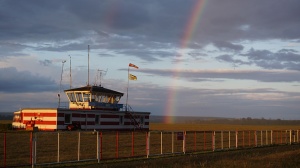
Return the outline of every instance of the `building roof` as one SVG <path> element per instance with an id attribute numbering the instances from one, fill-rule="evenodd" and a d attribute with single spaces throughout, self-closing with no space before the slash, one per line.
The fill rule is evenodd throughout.
<path id="1" fill-rule="evenodd" d="M 88 91 L 92 93 L 94 92 L 95 94 L 95 92 L 102 93 L 113 94 L 117 95 L 122 96 L 125 94 L 120 92 L 119 92 L 109 89 L 99 86 L 91 86 L 89 85 L 87 86 L 76 88 L 65 90 L 64 90 L 65 92 L 74 91 Z"/>

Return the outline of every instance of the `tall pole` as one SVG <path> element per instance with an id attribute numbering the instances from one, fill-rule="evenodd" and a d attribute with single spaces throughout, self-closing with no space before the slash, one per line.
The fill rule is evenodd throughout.
<path id="1" fill-rule="evenodd" d="M 90 49 L 88 44 L 88 80 L 87 84 L 89 87 L 89 53 Z"/>
<path id="2" fill-rule="evenodd" d="M 72 87 L 72 82 L 71 69 L 71 56 L 69 54 L 70 60 L 70 90 Z"/>
<path id="3" fill-rule="evenodd" d="M 58 96 L 59 98 L 59 102 L 58 107 L 60 107 L 60 97 L 62 85 L 63 69 L 64 65 L 64 64 L 66 61 L 67 60 L 63 60 L 62 63 L 62 69 L 61 74 L 60 87 Z"/>
<path id="4" fill-rule="evenodd" d="M 127 92 L 126 105 L 126 113 L 128 110 L 128 96 L 129 82 L 129 65 L 128 67 L 128 79 L 127 88 Z"/>

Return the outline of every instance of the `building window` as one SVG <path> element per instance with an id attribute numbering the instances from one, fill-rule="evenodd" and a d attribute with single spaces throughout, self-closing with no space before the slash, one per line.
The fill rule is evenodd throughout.
<path id="1" fill-rule="evenodd" d="M 142 115 L 140 118 L 140 124 L 142 124 L 143 126 L 144 122 L 144 117 Z"/>
<path id="2" fill-rule="evenodd" d="M 95 125 L 100 125 L 100 115 L 95 115 Z"/>
<path id="3" fill-rule="evenodd" d="M 119 119 L 119 125 L 124 125 L 124 121 L 123 116 L 120 116 Z"/>
<path id="4" fill-rule="evenodd" d="M 75 96 L 74 93 L 67 93 L 68 97 L 71 103 L 72 102 L 76 102 Z"/>
<path id="5" fill-rule="evenodd" d="M 83 93 L 83 101 L 86 102 L 90 102 L 90 94 L 88 93 Z"/>
<path id="6" fill-rule="evenodd" d="M 71 124 L 71 114 L 65 114 L 64 119 L 64 123 L 67 124 Z"/>
<path id="7" fill-rule="evenodd" d="M 82 94 L 81 92 L 77 93 L 76 94 L 77 102 L 82 102 L 83 101 Z"/>

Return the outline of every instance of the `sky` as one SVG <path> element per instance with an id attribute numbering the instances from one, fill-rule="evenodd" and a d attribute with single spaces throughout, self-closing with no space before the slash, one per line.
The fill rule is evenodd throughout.
<path id="1" fill-rule="evenodd" d="M 62 94 L 61 98 L 64 103 L 68 100 L 63 95 L 63 90 L 88 85 L 100 85 L 126 94 L 119 102 L 125 104 L 128 87 L 128 104 L 136 111 L 148 111 L 152 115 L 244 118 L 249 117 L 254 118 L 300 120 L 300 0 L 294 0 L 150 0 L 91 0 L 87 1 L 77 0 L 42 0 L 38 1 L 0 0 L 0 112 L 11 112 L 30 107 L 58 107 L 58 93 Z M 137 76 L 137 81 L 128 81 L 128 68 L 130 74 Z M 129 67 L 129 63 L 135 64 L 139 69 Z M 172 122 L 172 117 L 167 117 L 165 122 Z"/>

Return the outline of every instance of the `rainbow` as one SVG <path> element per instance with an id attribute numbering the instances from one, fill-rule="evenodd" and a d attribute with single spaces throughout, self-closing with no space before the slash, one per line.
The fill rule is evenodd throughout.
<path id="1" fill-rule="evenodd" d="M 184 31 L 180 44 L 179 54 L 176 56 L 179 58 L 183 57 L 183 55 L 180 50 L 187 48 L 188 44 L 191 40 L 196 29 L 199 21 L 200 21 L 201 15 L 203 13 L 205 4 L 207 0 L 197 0 L 192 11 L 187 23 L 184 29 Z M 172 123 L 174 122 L 174 118 L 172 117 L 176 110 L 176 106 L 177 92 L 174 86 L 169 89 L 167 100 L 167 102 L 165 108 L 165 115 L 164 122 L 167 123 Z M 181 60 L 180 62 L 180 58 L 178 62 L 177 60 L 175 64 L 175 69 L 173 72 L 173 78 L 176 79 L 180 74 L 180 69 L 179 71 Z M 176 80 L 172 80 L 172 84 L 176 83 Z"/>

